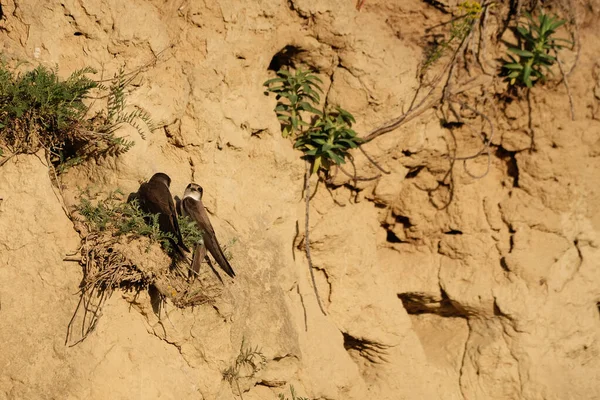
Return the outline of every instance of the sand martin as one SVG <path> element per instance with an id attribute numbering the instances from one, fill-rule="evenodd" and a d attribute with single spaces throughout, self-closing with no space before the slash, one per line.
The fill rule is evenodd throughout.
<path id="1" fill-rule="evenodd" d="M 230 277 L 234 277 L 235 273 L 225 256 L 217 240 L 216 235 L 208 217 L 208 215 L 202 202 L 203 188 L 195 183 L 190 183 L 185 190 L 183 199 L 181 202 L 181 206 L 184 216 L 188 216 L 195 222 L 197 226 L 203 233 L 203 240 L 204 244 L 196 247 L 192 269 L 197 273 L 207 249 L 219 265 Z"/>
<path id="2" fill-rule="evenodd" d="M 175 205 L 169 189 L 171 181 L 170 177 L 163 173 L 155 173 L 148 182 L 141 185 L 138 192 L 138 196 L 141 210 L 147 213 L 155 214 L 159 214 L 159 224 L 161 231 L 173 234 L 177 241 L 177 243 L 171 239 L 171 244 L 174 250 L 184 255 L 183 251 L 190 252 L 183 242 L 179 227 Z"/>

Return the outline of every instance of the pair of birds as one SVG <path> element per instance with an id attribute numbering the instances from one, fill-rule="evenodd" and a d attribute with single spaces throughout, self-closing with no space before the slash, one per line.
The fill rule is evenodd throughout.
<path id="1" fill-rule="evenodd" d="M 140 207 L 144 212 L 159 215 L 158 219 L 160 228 L 164 232 L 173 234 L 177 241 L 172 241 L 173 248 L 180 254 L 185 257 L 185 252 L 190 252 L 183 242 L 177 218 L 178 214 L 170 190 L 171 179 L 166 173 L 155 173 L 148 182 L 142 184 L 139 189 L 138 196 Z M 193 271 L 197 274 L 208 250 L 223 271 L 233 278 L 235 274 L 229 262 L 225 256 L 217 240 L 216 235 L 208 217 L 208 215 L 202 202 L 203 189 L 199 184 L 191 183 L 186 187 L 181 204 L 181 215 L 190 217 L 203 233 L 203 244 L 198 244 L 195 249 L 191 265 Z"/>

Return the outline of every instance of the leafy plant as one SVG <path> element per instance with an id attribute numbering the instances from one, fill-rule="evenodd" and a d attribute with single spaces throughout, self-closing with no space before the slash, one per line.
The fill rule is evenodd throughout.
<path id="1" fill-rule="evenodd" d="M 286 396 L 282 393 L 279 394 L 278 397 L 281 400 L 310 400 L 309 398 L 305 397 L 297 397 L 295 391 L 294 387 L 291 384 L 290 387 L 290 392 L 292 397 L 290 398 L 284 397 Z"/>
<path id="2" fill-rule="evenodd" d="M 243 400 L 242 392 L 239 385 L 239 378 L 252 378 L 266 363 L 266 359 L 264 355 L 258 347 L 253 348 L 245 346 L 245 341 L 243 340 L 240 348 L 240 352 L 236 358 L 235 362 L 222 373 L 224 379 L 228 381 L 230 385 L 235 382 L 240 396 Z M 245 370 L 246 374 L 242 374 Z"/>
<path id="3" fill-rule="evenodd" d="M 294 145 L 294 147 L 303 151 L 306 157 L 312 158 L 312 173 L 317 172 L 322 167 L 326 170 L 330 169 L 332 163 L 339 165 L 345 163 L 345 158 L 349 149 L 353 148 L 357 148 L 360 141 L 355 131 L 350 128 L 355 121 L 354 117 L 349 113 L 341 108 L 337 107 L 336 112 L 330 113 L 326 113 L 318 115 L 313 126 L 310 127 L 303 135 L 299 136 Z"/>
<path id="4" fill-rule="evenodd" d="M 184 244 L 190 249 L 194 249 L 197 244 L 203 243 L 203 235 L 201 230 L 199 230 L 196 224 L 192 219 L 187 216 L 182 216 L 178 215 L 178 223 Z"/>
<path id="5" fill-rule="evenodd" d="M 564 47 L 557 42 L 565 42 L 570 43 L 569 41 L 551 37 L 557 32 L 555 31 L 567 21 L 561 20 L 556 16 L 549 16 L 542 11 L 536 20 L 531 14 L 526 13 L 526 21 L 515 28 L 518 35 L 519 43 L 518 47 L 509 47 L 508 52 L 515 54 L 519 59 L 508 53 L 509 61 L 505 61 L 503 69 L 507 79 L 511 85 L 518 85 L 530 88 L 537 82 L 544 82 L 546 79 L 546 72 L 550 72 L 550 68 L 555 62 L 557 58 L 549 53 L 553 52 L 556 55 L 559 49 Z"/>
<path id="6" fill-rule="evenodd" d="M 277 72 L 278 78 L 267 80 L 264 84 L 267 88 L 267 92 L 275 93 L 278 101 L 275 111 L 282 126 L 282 137 L 292 137 L 295 141 L 294 148 L 300 149 L 304 153 L 303 157 L 312 164 L 312 173 L 316 173 L 321 169 L 328 171 L 332 165 L 339 165 L 344 163 L 349 149 L 358 147 L 361 140 L 351 128 L 355 121 L 352 114 L 337 106 L 334 111 L 322 110 L 317 109 L 322 91 L 319 85 L 322 81 L 314 74 L 298 69 L 293 74 L 283 69 Z"/>
<path id="7" fill-rule="evenodd" d="M 237 243 L 238 239 L 235 237 L 234 237 L 225 245 L 223 250 L 224 252 L 225 257 L 228 261 L 232 261 L 233 257 L 233 255 L 231 251 L 230 252 L 230 247 Z"/>
<path id="8" fill-rule="evenodd" d="M 319 104 L 320 100 L 319 92 L 323 92 L 318 84 L 323 82 L 309 71 L 296 70 L 294 74 L 282 69 L 277 72 L 278 78 L 267 80 L 264 84 L 269 92 L 275 93 L 278 101 L 275 111 L 282 126 L 282 135 L 285 139 L 290 136 L 294 137 L 298 134 L 301 134 L 301 128 L 311 126 L 303 118 L 301 111 L 319 115 L 320 111 L 313 106 Z"/>
<path id="9" fill-rule="evenodd" d="M 0 62 L 0 139 L 11 154 L 34 153 L 41 149 L 45 149 L 53 165 L 61 172 L 92 157 L 96 158 L 108 155 L 118 156 L 126 152 L 133 146 L 134 142 L 116 136 L 115 132 L 123 124 L 129 124 L 136 128 L 144 139 L 144 134 L 140 120 L 150 131 L 156 128 L 147 112 L 139 108 L 126 112 L 125 91 L 132 78 L 127 76 L 121 69 L 108 87 L 89 78 L 88 74 L 97 73 L 94 69 L 88 67 L 75 71 L 65 81 L 59 78 L 56 70 L 40 66 L 20 74 L 16 68 L 11 69 L 5 62 Z M 92 92 L 105 93 L 108 100 L 106 112 L 101 112 L 89 118 L 90 107 L 87 103 L 92 97 Z"/>

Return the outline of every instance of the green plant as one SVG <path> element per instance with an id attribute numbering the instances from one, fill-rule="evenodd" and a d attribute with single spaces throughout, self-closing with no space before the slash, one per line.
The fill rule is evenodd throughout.
<path id="1" fill-rule="evenodd" d="M 258 347 L 253 348 L 245 346 L 245 340 L 242 340 L 242 343 L 240 347 L 240 351 L 234 363 L 224 371 L 222 372 L 223 378 L 231 384 L 235 382 L 240 396 L 243 400 L 242 392 L 239 385 L 239 378 L 252 378 L 266 363 L 266 359 L 264 355 Z M 242 373 L 246 371 L 246 375 Z"/>
<path id="2" fill-rule="evenodd" d="M 282 135 L 285 139 L 290 136 L 294 137 L 301 133 L 301 128 L 311 126 L 303 118 L 302 111 L 318 115 L 321 112 L 313 106 L 318 105 L 320 101 L 320 97 L 318 92 L 323 92 L 318 83 L 322 83 L 321 79 L 314 75 L 309 71 L 303 71 L 299 69 L 293 74 L 288 71 L 282 69 L 277 72 L 278 78 L 274 78 L 266 81 L 263 85 L 267 87 L 267 91 L 276 94 L 277 105 L 275 111 L 282 127 Z"/>
<path id="3" fill-rule="evenodd" d="M 277 72 L 278 77 L 268 80 L 264 84 L 267 88 L 267 92 L 275 93 L 278 102 L 275 111 L 282 126 L 282 137 L 292 137 L 295 141 L 294 147 L 302 151 L 303 157 L 311 163 L 312 167 L 311 172 L 315 173 L 322 169 L 327 172 L 333 164 L 338 165 L 345 163 L 349 149 L 358 147 L 361 140 L 351 128 L 355 121 L 352 114 L 337 106 L 334 111 L 317 109 L 320 99 L 319 92 L 323 92 L 319 85 L 322 81 L 314 74 L 298 69 L 293 74 L 283 69 Z"/>
<path id="4" fill-rule="evenodd" d="M 173 234 L 161 231 L 159 223 L 159 214 L 147 214 L 141 210 L 137 199 L 127 202 L 122 201 L 123 194 L 119 189 L 110 193 L 103 199 L 92 202 L 89 192 L 84 192 L 76 209 L 83 217 L 89 231 L 94 232 L 105 232 L 117 237 L 127 235 L 134 237 L 148 237 L 151 243 L 159 243 L 168 253 L 172 253 L 171 241 L 177 241 Z M 188 217 L 178 217 L 178 220 L 184 243 L 192 248 L 198 243 L 202 241 L 202 233 Z"/>
<path id="5" fill-rule="evenodd" d="M 309 398 L 305 397 L 297 397 L 295 391 L 294 387 L 291 384 L 290 387 L 291 399 L 288 398 L 282 393 L 279 394 L 278 397 L 281 400 L 310 400 Z"/>
<path id="6" fill-rule="evenodd" d="M 108 87 L 89 78 L 88 74 L 97 73 L 94 69 L 88 67 L 75 71 L 65 81 L 59 78 L 56 70 L 40 66 L 23 73 L 17 72 L 17 67 L 11 68 L 4 62 L 0 62 L 0 140 L 11 154 L 34 153 L 41 149 L 45 149 L 52 164 L 61 172 L 70 166 L 78 164 L 90 158 L 109 155 L 118 156 L 129 150 L 135 143 L 115 135 L 116 130 L 123 124 L 133 125 L 144 139 L 141 121 L 152 131 L 155 127 L 147 112 L 137 108 L 130 112 L 126 111 L 125 93 L 126 87 L 131 81 L 121 69 Z M 100 112 L 89 118 L 90 107 L 87 103 L 92 97 L 92 92 L 105 93 L 108 100 L 106 112 Z"/>
<path id="7" fill-rule="evenodd" d="M 304 152 L 305 156 L 311 159 L 312 166 L 312 173 L 316 172 L 322 167 L 326 170 L 330 169 L 332 163 L 339 165 L 344 163 L 349 149 L 353 148 L 357 148 L 360 141 L 355 131 L 350 128 L 355 121 L 354 117 L 349 113 L 341 108 L 337 107 L 335 112 L 326 112 L 317 116 L 314 124 L 303 135 L 299 136 L 294 145 L 294 147 L 299 149 Z"/>
<path id="8" fill-rule="evenodd" d="M 556 62 L 556 57 L 550 54 L 552 52 L 556 55 L 559 49 L 564 47 L 557 42 L 563 41 L 569 43 L 569 41 L 552 37 L 558 28 L 567 21 L 558 19 L 556 16 L 550 16 L 541 11 L 537 19 L 526 13 L 526 21 L 516 27 L 516 31 L 519 41 L 518 47 L 509 47 L 508 52 L 513 53 L 518 56 L 518 61 L 513 55 L 508 54 L 510 61 L 505 61 L 503 68 L 505 76 L 511 85 L 518 85 L 530 88 L 537 82 L 543 82 L 547 79 L 545 72 L 549 72 L 551 66 Z"/>
<path id="9" fill-rule="evenodd" d="M 460 15 L 450 21 L 450 30 L 448 39 L 443 40 L 428 47 L 425 52 L 425 59 L 421 66 L 420 74 L 423 75 L 426 71 L 430 67 L 450 50 L 455 51 L 470 33 L 474 22 L 479 19 L 483 9 L 481 4 L 476 1 L 464 1 L 458 5 Z"/>
<path id="10" fill-rule="evenodd" d="M 239 240 L 235 237 L 234 236 L 224 247 L 224 253 L 225 257 L 228 261 L 232 261 L 233 257 L 233 255 L 231 251 L 230 250 L 231 246 L 233 246 Z"/>
<path id="11" fill-rule="evenodd" d="M 199 230 L 196 224 L 192 219 L 187 216 L 177 215 L 178 223 L 184 244 L 190 249 L 194 249 L 196 245 L 203 242 L 203 234 L 201 230 Z"/>

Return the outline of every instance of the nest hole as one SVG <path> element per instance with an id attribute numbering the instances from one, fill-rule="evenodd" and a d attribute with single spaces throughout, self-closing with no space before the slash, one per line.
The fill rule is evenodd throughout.
<path id="1" fill-rule="evenodd" d="M 299 63 L 298 56 L 307 51 L 297 46 L 291 45 L 286 45 L 285 47 L 274 55 L 269 65 L 268 70 L 277 72 L 283 67 L 297 68 L 295 67 Z"/>

